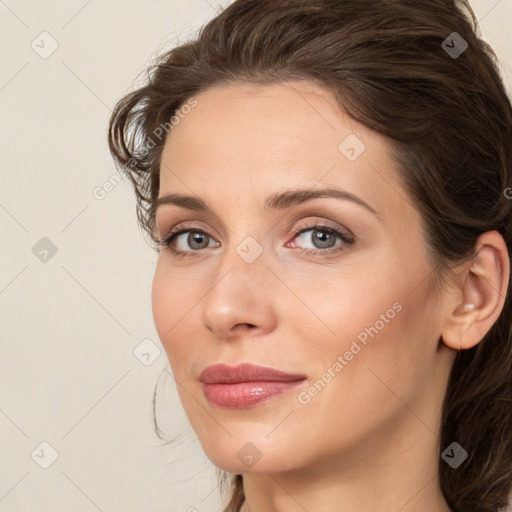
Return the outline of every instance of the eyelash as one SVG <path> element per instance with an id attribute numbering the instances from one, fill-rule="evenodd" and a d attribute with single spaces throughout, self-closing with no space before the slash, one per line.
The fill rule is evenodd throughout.
<path id="1" fill-rule="evenodd" d="M 318 255 L 318 253 L 326 253 L 330 254 L 344 251 L 346 249 L 340 248 L 345 245 L 351 247 L 355 242 L 355 238 L 351 235 L 342 232 L 340 229 L 328 224 L 323 224 L 313 223 L 296 230 L 293 234 L 293 239 L 305 232 L 317 229 L 316 230 L 336 236 L 342 240 L 343 244 L 325 249 L 295 248 L 301 253 L 309 256 L 314 255 Z M 165 237 L 157 239 L 157 245 L 170 249 L 174 256 L 179 258 L 188 257 L 197 257 L 202 250 L 188 251 L 178 251 L 171 246 L 176 237 L 184 233 L 191 232 L 204 234 L 212 238 L 214 237 L 207 231 L 202 229 L 191 227 L 184 227 L 176 230 L 172 231 Z"/>

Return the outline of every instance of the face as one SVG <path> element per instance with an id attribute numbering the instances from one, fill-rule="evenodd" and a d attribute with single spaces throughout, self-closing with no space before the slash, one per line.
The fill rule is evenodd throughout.
<path id="1" fill-rule="evenodd" d="M 421 425 L 409 410 L 424 418 L 435 418 L 444 391 L 448 349 L 441 344 L 435 307 L 428 302 L 432 275 L 418 212 L 400 184 L 387 140 L 342 114 L 329 92 L 309 82 L 293 82 L 286 85 L 262 86 L 243 84 L 212 88 L 196 96 L 197 105 L 173 128 L 162 153 L 160 198 L 173 194 L 188 196 L 205 204 L 202 209 L 187 202 L 162 201 L 156 213 L 159 237 L 184 229 L 159 253 L 152 291 L 153 320 L 169 360 L 183 406 L 207 456 L 217 467 L 235 473 L 289 470 L 360 452 L 363 446 L 374 448 L 411 420 Z M 297 376 L 295 382 L 205 385 L 199 378 L 204 369 L 219 362 L 233 367 L 246 362 Z M 342 191 L 336 197 L 323 194 L 314 197 L 281 195 L 301 189 L 309 193 L 327 189 Z"/>

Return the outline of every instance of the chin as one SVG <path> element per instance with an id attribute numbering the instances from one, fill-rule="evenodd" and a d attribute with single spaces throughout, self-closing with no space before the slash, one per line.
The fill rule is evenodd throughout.
<path id="1" fill-rule="evenodd" d="M 279 447 L 268 446 L 263 449 L 257 440 L 252 441 L 240 441 L 236 439 L 231 439 L 226 447 L 218 443 L 214 446 L 203 446 L 203 450 L 208 458 L 215 466 L 224 471 L 231 473 L 237 474 L 253 472 L 266 472 L 277 473 L 290 470 L 298 467 L 299 461 L 293 459 L 289 453 L 279 453 Z"/>

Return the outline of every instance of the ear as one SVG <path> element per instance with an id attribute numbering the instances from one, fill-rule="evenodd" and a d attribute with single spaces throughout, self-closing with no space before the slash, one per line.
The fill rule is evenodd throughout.
<path id="1" fill-rule="evenodd" d="M 508 250 L 502 236 L 496 230 L 486 232 L 479 236 L 476 243 L 476 253 L 470 264 L 466 263 L 465 267 L 458 276 L 457 284 L 450 293 L 446 318 L 443 324 L 442 334 L 441 338 L 448 347 L 457 350 L 472 348 L 480 342 L 498 318 L 502 310 L 508 288 L 510 265 Z"/>

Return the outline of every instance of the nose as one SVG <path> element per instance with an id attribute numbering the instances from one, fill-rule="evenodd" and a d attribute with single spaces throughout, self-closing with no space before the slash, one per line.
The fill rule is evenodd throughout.
<path id="1" fill-rule="evenodd" d="M 251 263 L 246 262 L 234 250 L 218 267 L 210 289 L 206 294 L 201 304 L 202 310 L 202 320 L 205 327 L 219 338 L 226 340 L 234 339 L 243 336 L 257 336 L 266 334 L 274 329 L 276 325 L 276 305 L 274 301 L 277 295 L 272 291 L 276 285 L 274 275 L 267 267 L 262 257 Z"/>

